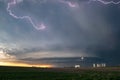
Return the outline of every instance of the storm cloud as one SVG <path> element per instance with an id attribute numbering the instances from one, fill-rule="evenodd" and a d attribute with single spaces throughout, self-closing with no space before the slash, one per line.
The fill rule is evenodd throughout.
<path id="1" fill-rule="evenodd" d="M 80 56 L 89 57 L 95 57 L 105 59 L 113 62 L 110 64 L 114 63 L 119 64 L 119 59 L 120 53 L 119 55 L 120 50 L 119 49 L 120 45 L 119 30 L 120 30 L 119 25 L 120 13 L 119 4 L 116 5 L 112 4 L 108 4 L 106 5 L 98 1 L 93 1 L 89 2 L 89 0 L 35 0 L 14 0 L 18 2 L 9 6 L 12 14 L 11 16 L 9 11 L 7 11 L 7 7 L 10 2 L 9 0 L 0 0 L 0 45 L 1 51 L 2 51 L 10 55 L 11 55 L 15 56 L 18 60 L 32 58 L 34 63 L 34 59 L 44 58 L 67 57 L 65 58 L 74 57 L 82 57 Z M 39 29 L 37 28 L 41 27 L 41 23 L 43 24 L 45 28 Z M 31 19 L 36 26 L 36 27 L 33 25 L 29 19 Z M 28 16 L 31 18 L 25 17 L 27 18 L 19 18 L 24 16 Z M 19 17 L 14 17 L 14 16 L 18 16 Z"/>

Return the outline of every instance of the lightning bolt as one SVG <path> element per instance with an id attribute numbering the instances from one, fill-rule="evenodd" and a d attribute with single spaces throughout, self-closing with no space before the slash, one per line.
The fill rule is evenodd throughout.
<path id="1" fill-rule="evenodd" d="M 89 0 L 89 2 L 94 2 L 92 1 L 100 2 L 104 4 L 120 4 L 120 1 L 116 2 L 114 1 L 110 1 L 98 0 Z"/>
<path id="2" fill-rule="evenodd" d="M 59 2 L 66 4 L 70 7 L 73 8 L 77 7 L 79 5 L 77 3 L 68 1 L 63 0 L 59 0 Z"/>
<path id="3" fill-rule="evenodd" d="M 13 13 L 10 8 L 12 8 L 10 7 L 17 4 L 17 0 L 13 0 L 7 4 L 7 9 L 6 9 L 9 14 L 10 15 L 16 19 L 26 19 L 31 23 L 34 28 L 38 30 L 42 30 L 46 28 L 46 26 L 42 23 L 41 23 L 38 25 L 35 24 L 30 16 L 18 16 Z"/>
<path id="4" fill-rule="evenodd" d="M 11 15 L 13 18 L 18 19 L 24 19 L 28 20 L 35 29 L 40 30 L 44 30 L 46 27 L 42 21 L 40 24 L 38 24 L 34 23 L 33 18 L 32 20 L 31 16 L 18 16 L 12 12 L 12 10 L 10 8 L 15 5 L 16 5 L 24 0 L 13 0 L 10 2 L 8 2 L 7 7 L 6 9 L 10 16 Z M 97 0 L 89 0 L 89 4 L 91 2 L 99 2 L 105 4 L 120 4 L 120 1 L 114 2 L 116 1 L 111 1 Z M 74 8 L 78 6 L 78 4 L 74 2 L 63 0 L 57 0 L 60 2 L 68 5 L 69 7 Z"/>

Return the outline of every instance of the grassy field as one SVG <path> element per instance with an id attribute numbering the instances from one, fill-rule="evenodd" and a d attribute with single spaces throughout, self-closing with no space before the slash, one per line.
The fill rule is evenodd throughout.
<path id="1" fill-rule="evenodd" d="M 43 68 L 44 69 L 40 68 L 32 68 L 16 67 L 0 67 L 0 80 L 120 80 L 120 68 L 116 67 L 117 68 L 93 68 L 95 69 L 91 68 L 82 68 L 78 69 L 70 68 L 49 68 L 51 69 L 45 68 L 47 69 Z"/>

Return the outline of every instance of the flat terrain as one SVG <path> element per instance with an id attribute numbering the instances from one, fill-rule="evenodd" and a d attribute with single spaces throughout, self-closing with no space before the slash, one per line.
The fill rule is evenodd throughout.
<path id="1" fill-rule="evenodd" d="M 0 69 L 0 80 L 120 80 L 120 67 L 116 67 L 100 68 L 81 68 L 77 69 L 71 68 L 37 68 L 31 67 L 33 68 L 17 67 L 5 67 L 1 66 Z"/>

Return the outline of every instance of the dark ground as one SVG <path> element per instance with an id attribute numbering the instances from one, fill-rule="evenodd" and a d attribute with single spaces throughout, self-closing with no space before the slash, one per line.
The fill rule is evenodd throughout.
<path id="1" fill-rule="evenodd" d="M 31 67 L 33 68 L 17 67 L 7 67 L 1 66 L 0 69 L 0 80 L 120 80 L 120 67 L 115 67 L 99 68 L 81 68 L 77 69 L 71 68 L 37 68 Z"/>

